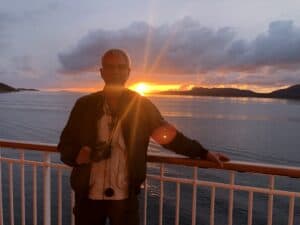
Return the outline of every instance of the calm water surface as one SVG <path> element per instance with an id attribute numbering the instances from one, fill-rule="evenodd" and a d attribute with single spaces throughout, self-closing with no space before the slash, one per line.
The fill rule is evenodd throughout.
<path id="1" fill-rule="evenodd" d="M 224 152 L 236 159 L 292 165 L 300 165 L 300 154 L 297 154 L 300 148 L 300 101 L 268 99 L 244 98 L 189 97 L 155 96 L 150 98 L 157 106 L 166 119 L 188 136 L 198 140 L 205 146 L 211 149 Z M 18 92 L 0 95 L 0 138 L 50 143 L 57 143 L 60 133 L 64 126 L 75 101 L 83 93 L 49 92 Z"/>

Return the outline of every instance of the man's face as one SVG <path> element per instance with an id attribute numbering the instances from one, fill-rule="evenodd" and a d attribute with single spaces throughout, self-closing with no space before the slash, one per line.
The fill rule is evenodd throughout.
<path id="1" fill-rule="evenodd" d="M 128 61 L 123 54 L 110 54 L 104 58 L 102 68 L 100 69 L 101 75 L 106 85 L 115 86 L 124 86 L 129 76 L 130 70 L 128 63 Z"/>

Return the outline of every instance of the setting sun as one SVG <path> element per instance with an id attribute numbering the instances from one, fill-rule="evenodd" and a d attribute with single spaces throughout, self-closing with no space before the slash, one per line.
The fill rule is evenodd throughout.
<path id="1" fill-rule="evenodd" d="M 130 86 L 129 89 L 130 89 L 137 92 L 142 95 L 145 95 L 150 93 L 163 91 L 172 90 L 179 90 L 181 86 L 182 85 L 176 84 L 167 84 L 165 85 L 161 84 L 157 84 L 141 82 L 140 83 L 136 83 Z"/>
<path id="2" fill-rule="evenodd" d="M 143 83 L 139 83 L 135 84 L 129 87 L 131 89 L 137 92 L 142 95 L 145 95 L 146 93 L 151 91 L 151 86 L 149 84 Z"/>

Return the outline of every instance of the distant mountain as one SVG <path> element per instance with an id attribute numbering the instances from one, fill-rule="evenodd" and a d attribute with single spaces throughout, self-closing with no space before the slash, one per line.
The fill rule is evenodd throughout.
<path id="1" fill-rule="evenodd" d="M 282 89 L 274 91 L 270 93 L 258 93 L 248 90 L 244 90 L 232 88 L 210 88 L 194 87 L 194 88 L 190 90 L 180 91 L 167 91 L 159 92 L 159 94 L 168 95 L 179 95 L 200 96 L 205 96 L 226 97 L 256 97 L 261 98 L 259 97 L 270 98 L 278 98 L 299 99 L 300 101 L 300 84 L 298 84 L 285 89 Z"/>
<path id="2" fill-rule="evenodd" d="M 285 98 L 300 99 L 300 84 L 292 86 L 291 86 L 285 89 L 282 89 L 271 92 L 269 95 L 274 98 Z"/>
<path id="3" fill-rule="evenodd" d="M 0 83 L 0 93 L 14 92 L 21 91 L 40 91 L 36 89 L 17 88 L 15 88 L 3 83 Z"/>
<path id="4" fill-rule="evenodd" d="M 38 89 L 26 88 L 17 88 L 17 91 L 40 91 Z"/>
<path id="5" fill-rule="evenodd" d="M 0 83 L 0 93 L 9 92 L 14 92 L 18 90 L 10 86 L 3 83 Z"/>
<path id="6" fill-rule="evenodd" d="M 211 96 L 230 97 L 234 97 L 238 96 L 245 97 L 252 96 L 250 97 L 255 97 L 257 93 L 253 92 L 254 91 L 236 89 L 232 88 L 210 88 L 194 87 L 193 89 L 184 91 L 166 91 L 162 93 L 169 94 L 178 94 L 180 93 L 181 95 L 206 96 Z"/>

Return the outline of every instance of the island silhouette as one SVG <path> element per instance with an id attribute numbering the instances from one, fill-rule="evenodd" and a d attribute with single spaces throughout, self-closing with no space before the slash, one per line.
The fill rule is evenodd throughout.
<path id="1" fill-rule="evenodd" d="M 0 93 L 14 92 L 23 91 L 40 91 L 36 89 L 20 88 L 15 88 L 8 85 L 0 82 Z"/>
<path id="2" fill-rule="evenodd" d="M 197 96 L 202 96 L 225 97 L 244 97 L 267 98 L 273 98 L 296 99 L 300 99 L 300 84 L 297 84 L 284 89 L 275 90 L 275 91 L 267 93 L 259 93 L 249 90 L 243 90 L 235 88 L 211 88 L 195 87 L 190 90 L 182 90 L 184 91 L 177 90 L 173 90 L 167 91 L 157 92 L 157 94 L 166 95 L 174 95 Z"/>
<path id="3" fill-rule="evenodd" d="M 287 88 L 283 89 L 276 90 L 268 93 L 259 93 L 249 90 L 243 90 L 235 88 L 211 88 L 195 87 L 190 90 L 171 90 L 167 91 L 155 92 L 155 94 L 166 95 L 173 95 L 196 96 L 202 96 L 225 97 L 244 97 L 267 98 L 273 98 L 292 99 L 296 99 L 300 100 L 300 84 L 296 84 L 298 85 L 293 85 Z M 15 88 L 3 83 L 0 83 L 0 93 L 14 92 L 21 91 L 39 91 L 38 89 Z"/>

